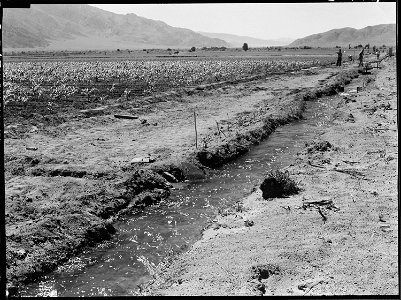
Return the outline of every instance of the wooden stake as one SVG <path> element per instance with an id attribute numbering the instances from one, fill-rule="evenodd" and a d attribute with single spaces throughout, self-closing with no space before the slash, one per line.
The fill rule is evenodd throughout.
<path id="1" fill-rule="evenodd" d="M 196 149 L 198 148 L 197 145 L 198 144 L 197 141 L 197 132 L 196 117 L 196 113 L 194 110 L 194 119 L 195 131 L 195 135 Z"/>
<path id="2" fill-rule="evenodd" d="M 323 213 L 320 208 L 321 207 L 318 207 L 318 211 L 321 216 L 322 216 L 323 220 L 323 222 L 326 222 L 327 220 L 327 218 Z"/>

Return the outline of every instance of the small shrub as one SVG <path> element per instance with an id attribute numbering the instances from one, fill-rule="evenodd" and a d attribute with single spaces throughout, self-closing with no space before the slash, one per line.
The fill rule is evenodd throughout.
<path id="1" fill-rule="evenodd" d="M 296 194 L 301 190 L 293 180 L 289 178 L 289 174 L 288 171 L 282 172 L 277 170 L 268 172 L 266 177 L 260 186 L 260 188 L 262 191 L 262 195 L 264 199 L 273 198 L 282 198 L 294 194 Z"/>
<path id="2" fill-rule="evenodd" d="M 307 150 L 308 153 L 321 152 L 329 151 L 329 150 L 333 148 L 332 144 L 331 144 L 327 141 L 320 141 L 318 142 L 313 142 L 310 144 L 306 144 Z"/>

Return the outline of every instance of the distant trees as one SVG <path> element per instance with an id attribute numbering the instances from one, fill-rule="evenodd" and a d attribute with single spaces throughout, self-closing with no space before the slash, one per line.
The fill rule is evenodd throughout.
<path id="1" fill-rule="evenodd" d="M 248 44 L 246 43 L 244 43 L 242 47 L 243 50 L 246 51 L 249 49 Z"/>
<path id="2" fill-rule="evenodd" d="M 190 48 L 189 52 L 195 52 L 196 50 L 196 48 L 194 46 Z"/>
<path id="3" fill-rule="evenodd" d="M 224 51 L 228 48 L 224 47 L 216 47 L 214 46 L 209 48 L 207 47 L 202 47 L 201 49 L 205 51 Z"/>

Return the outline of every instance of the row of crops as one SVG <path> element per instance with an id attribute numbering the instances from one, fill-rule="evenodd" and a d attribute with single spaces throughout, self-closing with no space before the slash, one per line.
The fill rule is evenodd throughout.
<path id="1" fill-rule="evenodd" d="M 329 59 L 296 58 L 287 59 L 233 59 L 211 60 L 181 60 L 125 61 L 88 61 L 10 62 L 4 64 L 3 77 L 3 100 L 5 104 L 32 101 L 50 102 L 74 98 L 78 99 L 82 98 L 88 101 L 104 100 L 106 98 L 143 96 L 180 87 L 192 86 L 222 81 L 236 80 L 248 76 L 256 74 L 284 73 L 314 66 L 326 65 L 333 62 Z"/>

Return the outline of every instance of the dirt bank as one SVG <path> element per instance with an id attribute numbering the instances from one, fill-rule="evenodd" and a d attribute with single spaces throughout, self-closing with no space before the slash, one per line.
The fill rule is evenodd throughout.
<path id="1" fill-rule="evenodd" d="M 399 295 L 398 260 L 398 221 L 397 182 L 398 144 L 396 66 L 395 56 L 382 62 L 382 69 L 373 71 L 372 75 L 362 75 L 345 88 L 345 94 L 338 95 L 333 98 L 338 108 L 334 116 L 336 121 L 294 158 L 293 165 L 287 169 L 292 179 L 299 183 L 302 190 L 299 194 L 288 197 L 263 200 L 260 189 L 244 199 L 241 207 L 218 216 L 210 228 L 204 231 L 203 237 L 189 251 L 160 266 L 154 279 L 142 294 L 149 295 Z M 357 87 L 363 88 L 356 94 Z"/>
<path id="2" fill-rule="evenodd" d="M 302 71 L 296 74 L 278 75 L 214 87 L 204 86 L 127 101 L 118 97 L 106 107 L 93 111 L 71 110 L 54 123 L 54 116 L 32 114 L 25 123 L 13 123 L 11 116 L 6 118 L 5 143 L 7 274 L 10 286 L 17 286 L 33 280 L 41 274 L 48 272 L 87 246 L 108 238 L 115 232 L 113 222 L 121 214 L 144 207 L 167 197 L 174 182 L 204 177 L 208 167 L 218 166 L 240 155 L 269 134 L 275 127 L 300 117 L 304 101 L 321 94 L 333 94 L 342 85 L 348 83 L 357 72 L 344 70 L 338 75 L 336 69 L 327 68 Z M 117 119 L 114 114 L 135 114 L 139 119 Z M 197 118 L 198 148 L 195 147 L 194 121 L 193 116 L 194 110 Z M 133 163 L 132 159 L 150 157 L 152 162 Z M 37 127 L 32 120 L 42 124 Z"/>

